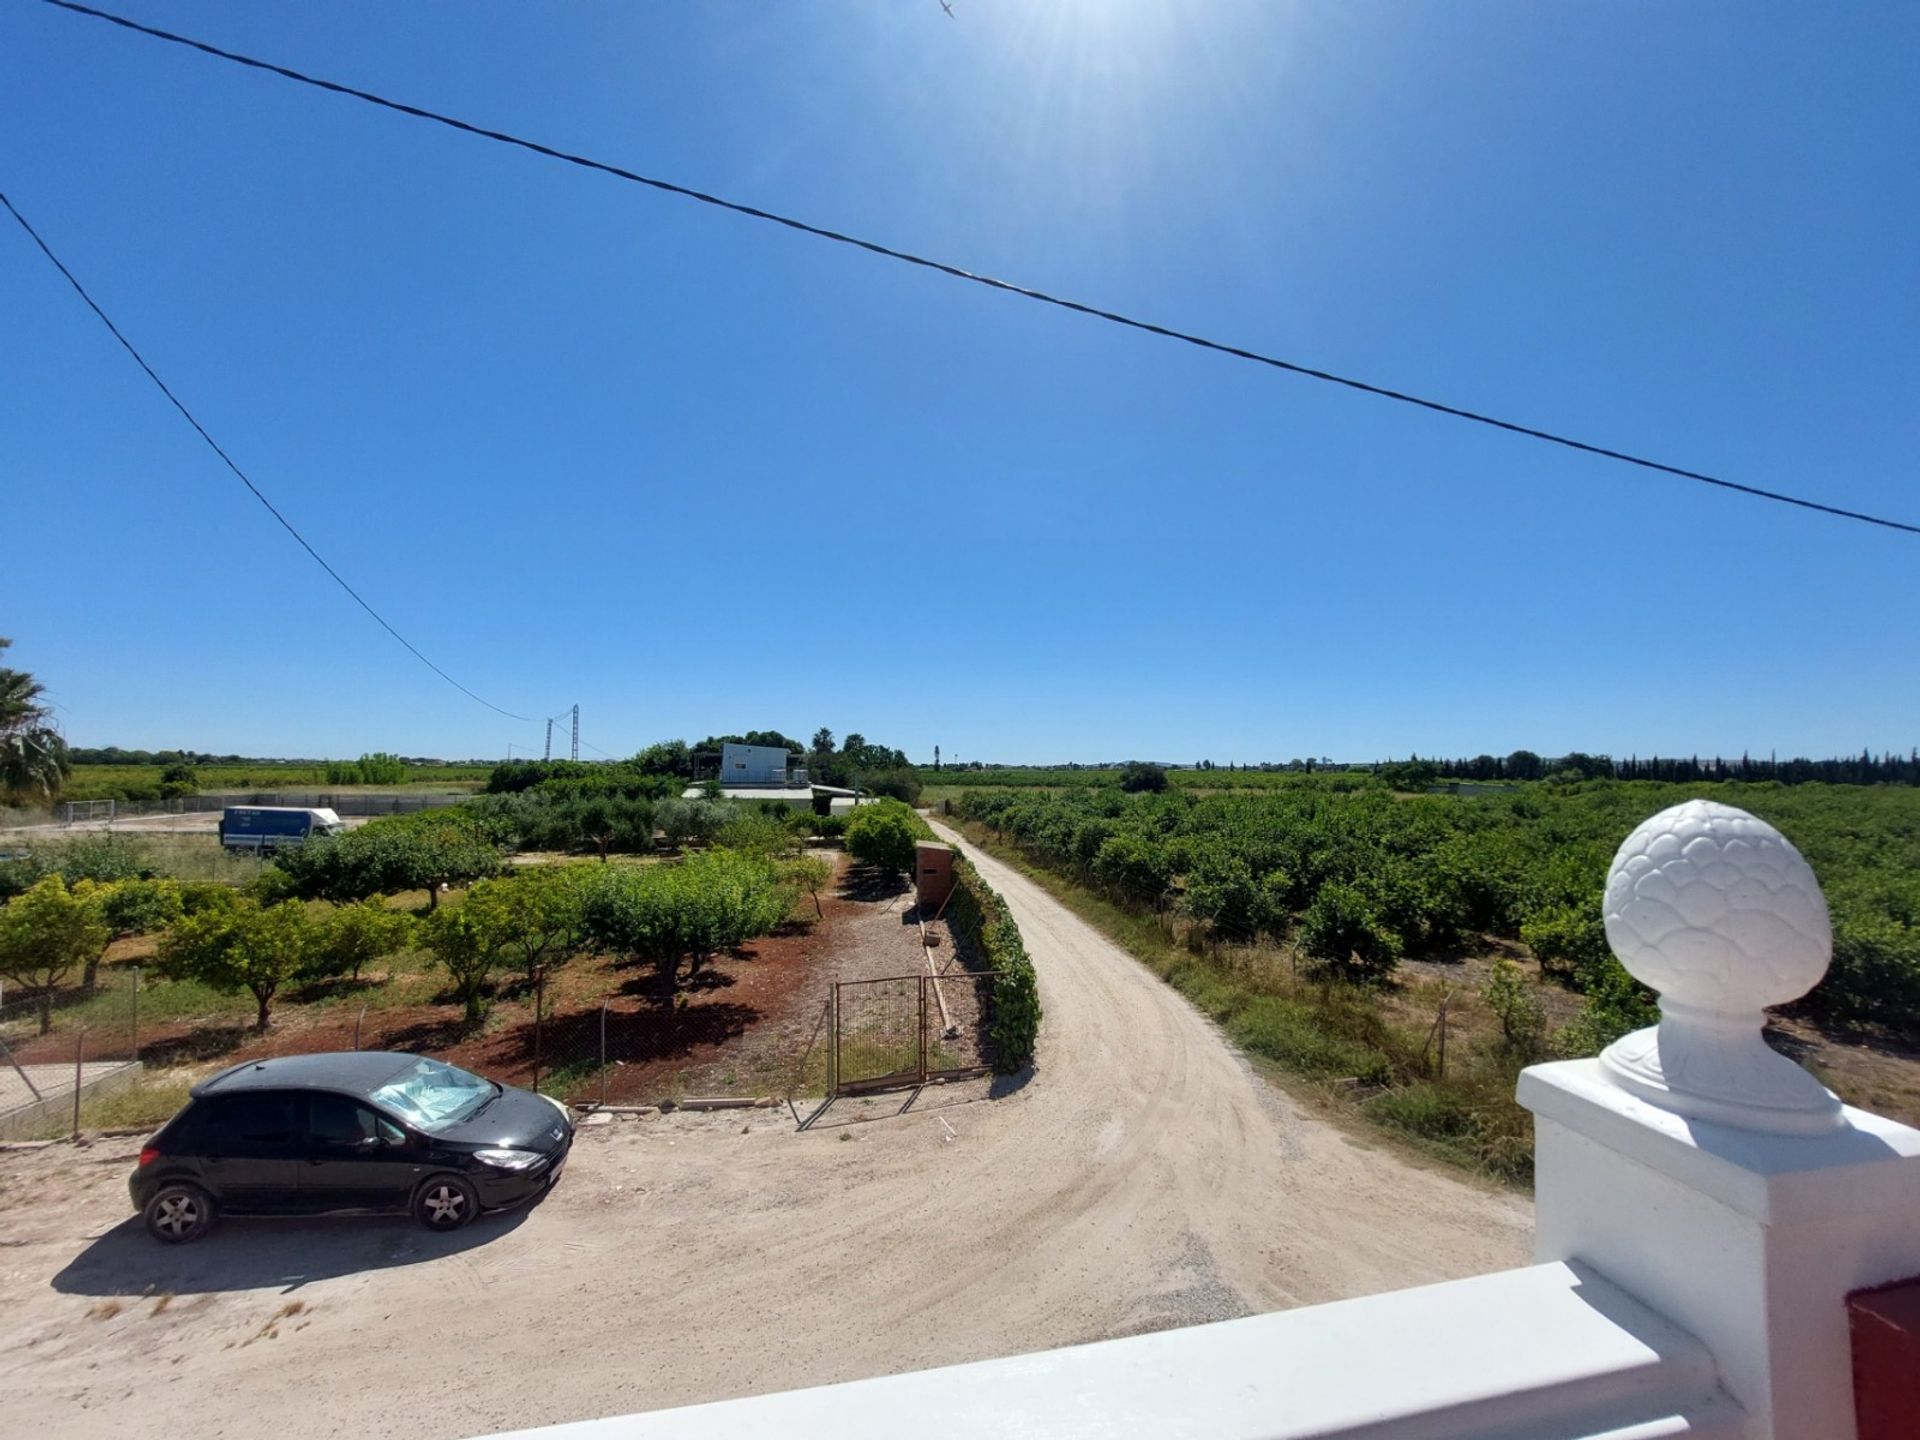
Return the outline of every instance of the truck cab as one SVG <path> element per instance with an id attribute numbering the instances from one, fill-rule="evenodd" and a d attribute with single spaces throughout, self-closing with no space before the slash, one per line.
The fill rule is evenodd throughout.
<path id="1" fill-rule="evenodd" d="M 223 812 L 219 827 L 220 844 L 231 853 L 269 855 L 278 850 L 298 847 L 312 837 L 334 835 L 344 831 L 345 825 L 331 808 L 250 806 L 246 807 L 227 807 Z"/>

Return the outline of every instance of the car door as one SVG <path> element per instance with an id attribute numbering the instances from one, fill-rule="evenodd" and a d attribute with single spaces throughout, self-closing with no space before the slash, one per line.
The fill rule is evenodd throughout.
<path id="1" fill-rule="evenodd" d="M 213 1098 L 201 1132 L 200 1150 L 206 1180 L 223 1208 L 254 1213 L 285 1213 L 296 1209 L 305 1126 L 304 1103 L 297 1091 L 249 1090 Z"/>
<path id="2" fill-rule="evenodd" d="M 301 1209 L 312 1212 L 348 1210 L 398 1210 L 407 1207 L 417 1160 L 409 1135 L 394 1122 L 358 1099 L 338 1093 L 315 1091 L 308 1096 L 306 1140 L 301 1175 Z"/>

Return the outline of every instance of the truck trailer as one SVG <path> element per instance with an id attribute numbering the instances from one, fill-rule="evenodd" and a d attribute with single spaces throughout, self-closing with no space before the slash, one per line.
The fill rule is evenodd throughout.
<path id="1" fill-rule="evenodd" d="M 231 853 L 273 854 L 278 849 L 299 847 L 312 837 L 339 834 L 346 828 L 332 808 L 254 807 L 228 807 L 223 812 L 219 827 L 220 844 Z"/>

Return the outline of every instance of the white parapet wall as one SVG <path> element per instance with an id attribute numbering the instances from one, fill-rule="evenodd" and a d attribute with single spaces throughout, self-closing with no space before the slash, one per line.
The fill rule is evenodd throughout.
<path id="1" fill-rule="evenodd" d="M 524 1440 L 706 1440 L 760 1435 L 788 1440 L 847 1440 L 851 1436 L 909 1435 L 918 1440 L 969 1440 L 1014 1435 L 1042 1440 L 1095 1437 L 1205 1437 L 1209 1440 L 1463 1440 L 1734 1440 L 1745 1435 L 1741 1413 L 1718 1388 L 1712 1356 L 1697 1341 L 1582 1266 L 1551 1264 L 1367 1298 L 1005 1359 L 517 1433 Z"/>
<path id="2" fill-rule="evenodd" d="M 1764 1044 L 1765 1009 L 1801 995 L 1824 975 L 1832 943 L 1824 900 L 1803 858 L 1768 824 L 1725 806 L 1697 800 L 1654 816 L 1623 842 L 1609 876 L 1604 910 L 1609 943 L 1629 971 L 1661 995 L 1661 1023 L 1620 1039 L 1598 1058 L 1536 1066 L 1522 1074 L 1518 1098 L 1536 1114 L 1536 1265 L 1526 1269 L 1269 1315 L 963 1366 L 514 1433 L 560 1440 L 673 1440 L 736 1435 L 822 1440 L 895 1432 L 929 1440 L 989 1437 L 1201 1437 L 1236 1440 L 1856 1440 L 1846 1294 L 1920 1274 L 1920 1131 L 1844 1106 L 1812 1077 Z"/>
<path id="3" fill-rule="evenodd" d="M 1920 1131 L 1864 1112 L 1845 1109 L 1841 1129 L 1817 1137 L 1772 1135 L 1675 1116 L 1610 1084 L 1597 1060 L 1539 1066 L 1523 1075 L 1519 1097 L 1536 1116 L 1536 1256 L 1588 1263 L 1702 1340 L 1713 1351 L 1728 1389 L 1751 1414 L 1754 1440 L 1846 1440 L 1854 1434 L 1850 1340 L 1845 1296 L 1854 1290 L 1920 1274 Z"/>

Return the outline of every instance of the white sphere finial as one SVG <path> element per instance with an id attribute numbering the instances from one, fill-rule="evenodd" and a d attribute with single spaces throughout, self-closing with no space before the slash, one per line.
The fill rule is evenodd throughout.
<path id="1" fill-rule="evenodd" d="M 1764 1041 L 1765 1007 L 1796 999 L 1823 978 L 1832 952 L 1827 906 L 1810 866 L 1774 827 L 1745 812 L 1713 801 L 1693 800 L 1661 812 L 1638 827 L 1619 848 L 1609 874 L 1603 908 L 1608 943 L 1627 971 L 1660 994 L 1661 1024 L 1627 1035 L 1604 1050 L 1600 1062 L 1611 1080 L 1647 1102 L 1681 1115 L 1774 1133 L 1810 1134 L 1843 1125 L 1841 1102 L 1808 1072 L 1769 1048 Z"/>

